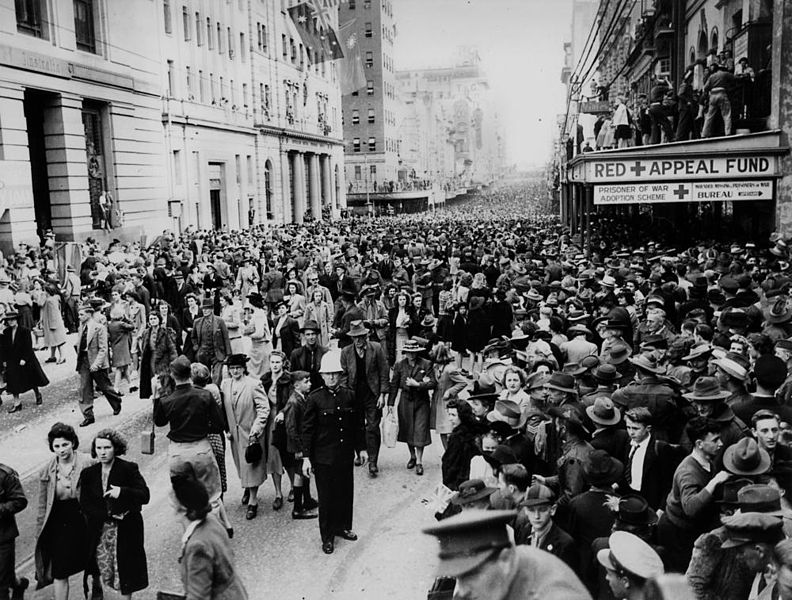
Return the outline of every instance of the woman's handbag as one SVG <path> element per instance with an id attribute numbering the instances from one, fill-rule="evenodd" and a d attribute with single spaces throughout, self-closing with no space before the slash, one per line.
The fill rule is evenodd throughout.
<path id="1" fill-rule="evenodd" d="M 154 454 L 155 440 L 155 427 L 154 420 L 152 414 L 151 425 L 150 430 L 141 433 L 141 453 L 150 455 Z"/>
<path id="2" fill-rule="evenodd" d="M 395 411 L 390 407 L 383 419 L 383 441 L 386 447 L 393 448 L 396 446 L 399 428 L 398 418 Z"/>
<path id="3" fill-rule="evenodd" d="M 263 450 L 259 441 L 249 442 L 249 443 L 245 450 L 245 459 L 248 464 L 255 464 L 261 461 L 263 454 Z"/>

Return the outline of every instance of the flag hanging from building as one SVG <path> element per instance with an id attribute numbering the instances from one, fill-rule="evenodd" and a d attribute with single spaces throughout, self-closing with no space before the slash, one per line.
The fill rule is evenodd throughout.
<path id="1" fill-rule="evenodd" d="M 356 27 L 356 19 L 353 19 L 340 27 L 339 31 L 344 54 L 344 60 L 340 63 L 341 89 L 342 94 L 345 95 L 355 92 L 366 86 L 366 79 L 359 45 L 358 34 Z"/>
<path id="2" fill-rule="evenodd" d="M 300 3 L 288 9 L 289 14 L 296 26 L 303 44 L 308 50 L 310 62 L 315 63 L 338 59 L 344 57 L 342 49 L 332 25 L 332 21 L 327 12 L 318 12 L 316 3 L 322 4 L 323 0 L 313 0 L 309 3 Z M 326 19 L 331 24 L 326 28 L 322 23 L 322 19 Z M 338 0 L 326 0 L 330 2 Z M 323 10 L 328 7 L 322 7 Z"/>

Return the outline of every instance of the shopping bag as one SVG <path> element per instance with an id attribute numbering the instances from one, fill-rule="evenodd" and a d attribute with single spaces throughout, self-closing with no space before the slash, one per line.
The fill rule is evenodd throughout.
<path id="1" fill-rule="evenodd" d="M 155 440 L 155 426 L 152 415 L 151 425 L 150 429 L 141 433 L 141 453 L 150 455 L 154 454 Z"/>
<path id="2" fill-rule="evenodd" d="M 386 447 L 393 448 L 396 446 L 399 427 L 398 418 L 394 410 L 388 410 L 383 419 L 383 441 Z"/>

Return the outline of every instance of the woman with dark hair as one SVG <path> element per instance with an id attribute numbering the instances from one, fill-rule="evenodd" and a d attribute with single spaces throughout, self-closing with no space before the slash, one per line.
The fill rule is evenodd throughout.
<path id="1" fill-rule="evenodd" d="M 289 315 L 296 320 L 301 327 L 303 324 L 303 319 L 306 308 L 306 298 L 301 292 L 301 283 L 295 279 L 291 279 L 286 284 L 286 292 L 284 295 L 283 301 L 287 303 L 289 310 Z"/>
<path id="2" fill-rule="evenodd" d="M 120 593 L 123 598 L 130 599 L 133 593 L 148 588 L 147 562 L 144 546 L 144 530 L 141 508 L 150 501 L 150 492 L 137 464 L 120 458 L 127 450 L 126 440 L 115 430 L 105 429 L 96 434 L 92 444 L 91 455 L 100 462 L 85 469 L 81 475 L 80 505 L 86 517 L 90 541 L 91 559 L 96 561 L 101 579 L 104 584 Z"/>
<path id="3" fill-rule="evenodd" d="M 438 319 L 436 331 L 438 338 L 444 342 L 451 342 L 453 334 L 454 303 L 453 280 L 451 277 L 446 277 L 442 284 L 442 288 L 438 296 Z"/>
<path id="4" fill-rule="evenodd" d="M 182 353 L 182 332 L 180 323 L 173 314 L 171 305 L 166 300 L 160 300 L 157 304 L 157 309 L 161 317 L 163 326 L 167 328 L 176 349 L 177 355 Z"/>
<path id="5" fill-rule="evenodd" d="M 195 362 L 195 350 L 192 343 L 192 333 L 194 320 L 201 317 L 201 311 L 197 296 L 192 293 L 188 293 L 185 297 L 186 307 L 182 314 L 182 329 L 185 335 L 183 347 L 183 353 L 191 362 Z"/>
<path id="6" fill-rule="evenodd" d="M 468 316 L 467 342 L 466 344 L 467 348 L 473 355 L 473 362 L 470 370 L 475 370 L 477 363 L 480 371 L 483 364 L 483 356 L 482 351 L 491 338 L 491 323 L 489 315 L 485 308 L 485 298 L 482 296 L 472 296 L 471 298 Z"/>
<path id="7" fill-rule="evenodd" d="M 127 302 L 127 318 L 133 326 L 131 334 L 131 347 L 132 369 L 139 373 L 140 367 L 140 357 L 139 353 L 140 341 L 141 336 L 146 327 L 145 307 L 140 303 L 138 294 L 132 291 L 128 291 L 123 295 Z M 131 387 L 130 391 L 134 391 Z"/>
<path id="8" fill-rule="evenodd" d="M 414 309 L 410 304 L 410 297 L 407 291 L 402 290 L 396 294 L 395 306 L 389 312 L 389 335 L 390 339 L 387 345 L 389 352 L 389 362 L 392 365 L 402 359 L 401 349 L 405 343 L 409 338 L 409 329 Z"/>
<path id="9" fill-rule="evenodd" d="M 243 584 L 233 566 L 233 555 L 229 539 L 222 526 L 212 513 L 208 495 L 202 484 L 189 474 L 175 476 L 171 478 L 173 503 L 176 508 L 176 513 L 185 530 L 182 540 L 182 553 L 179 560 L 181 567 L 181 576 L 186 598 L 193 599 L 222 600 L 247 600 L 248 596 Z"/>
<path id="10" fill-rule="evenodd" d="M 197 388 L 207 390 L 212 396 L 222 413 L 223 409 L 223 404 L 221 394 L 217 385 L 212 382 L 210 370 L 201 363 L 195 362 L 191 364 L 191 377 L 193 385 Z M 222 433 L 209 433 L 207 436 L 220 471 L 221 485 L 221 489 L 224 494 L 227 490 L 227 474 L 225 460 L 225 438 Z"/>
<path id="11" fill-rule="evenodd" d="M 449 422 L 452 428 L 451 433 L 448 437 L 448 443 L 441 462 L 443 484 L 451 490 L 458 490 L 460 484 L 469 479 L 470 465 L 471 459 L 481 453 L 476 441 L 478 432 L 472 409 L 466 401 L 458 399 L 452 399 L 446 406 Z"/>
<path id="12" fill-rule="evenodd" d="M 65 358 L 63 357 L 62 348 L 66 341 L 66 329 L 63 322 L 61 306 L 61 298 L 57 288 L 51 284 L 47 284 L 44 288 L 45 294 L 41 310 L 40 326 L 43 333 L 43 345 L 50 349 L 50 357 L 44 361 L 48 363 L 57 362 L 58 365 L 65 363 Z M 56 351 L 58 357 L 56 361 Z"/>
<path id="13" fill-rule="evenodd" d="M 430 357 L 434 365 L 435 375 L 437 386 L 433 394 L 430 412 L 430 428 L 435 430 L 440 436 L 443 447 L 447 447 L 448 436 L 452 431 L 446 408 L 448 402 L 467 386 L 467 379 L 460 373 L 460 369 L 454 364 L 454 358 L 447 343 L 439 342 L 433 348 Z"/>
<path id="14" fill-rule="evenodd" d="M 152 394 L 152 378 L 168 372 L 170 363 L 178 356 L 172 337 L 171 330 L 163 326 L 161 315 L 157 312 L 152 312 L 149 316 L 149 326 L 142 333 L 139 339 L 140 369 L 140 399 L 150 398 Z"/>
<path id="15" fill-rule="evenodd" d="M 290 373 L 285 369 L 286 355 L 282 352 L 275 350 L 270 354 L 270 370 L 260 380 L 269 401 L 269 415 L 267 425 L 269 442 L 267 472 L 272 478 L 276 495 L 272 505 L 273 510 L 279 510 L 283 505 L 282 482 L 282 475 L 284 471 L 284 465 L 278 448 L 273 445 L 277 428 L 279 437 L 285 436 L 285 425 L 282 413 L 290 397 L 292 390 Z M 287 473 L 293 486 L 294 473 L 292 469 L 288 469 Z M 291 498 L 294 492 L 290 491 Z"/>
<path id="16" fill-rule="evenodd" d="M 230 292 L 225 291 L 220 294 L 220 318 L 225 322 L 228 333 L 232 353 L 239 353 L 243 351 L 244 343 L 242 332 L 242 320 L 241 311 L 238 305 L 235 305 L 234 300 Z"/>
<path id="17" fill-rule="evenodd" d="M 49 447 L 54 456 L 39 474 L 39 498 L 37 520 L 37 534 L 35 554 L 36 580 L 40 589 L 54 582 L 55 600 L 67 600 L 69 596 L 69 577 L 84 570 L 88 567 L 89 545 L 87 528 L 79 503 L 81 488 L 81 472 L 95 462 L 87 454 L 77 451 L 79 440 L 73 427 L 59 422 L 53 425 L 47 436 Z M 98 580 L 94 577 L 94 593 L 97 592 Z"/>

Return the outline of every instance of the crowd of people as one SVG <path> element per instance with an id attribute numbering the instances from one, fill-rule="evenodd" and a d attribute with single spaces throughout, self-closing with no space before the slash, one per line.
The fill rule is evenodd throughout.
<path id="1" fill-rule="evenodd" d="M 791 598 L 792 554 L 786 536 L 787 492 L 792 486 L 792 309 L 788 242 L 780 236 L 741 245 L 702 240 L 671 249 L 662 231 L 638 232 L 617 217 L 593 219 L 592 248 L 535 208 L 544 191 L 540 182 L 493 189 L 439 213 L 264 227 L 238 231 L 189 231 L 177 238 L 166 232 L 147 248 L 115 241 L 107 249 L 86 242 L 79 264 L 59 265 L 51 240 L 7 257 L 0 278 L 3 330 L 0 353 L 12 411 L 22 410 L 21 394 L 34 389 L 36 402 L 46 402 L 47 375 L 35 355 L 37 343 L 57 364 L 69 330 L 75 333 L 83 427 L 92 424 L 95 387 L 118 414 L 130 392 L 152 400 L 155 425 L 168 427 L 172 493 L 185 526 L 185 556 L 193 543 L 214 545 L 224 581 L 208 579 L 199 559 L 182 564 L 188 598 L 245 598 L 244 587 L 232 568 L 231 543 L 235 532 L 224 505 L 229 496 L 244 503 L 246 519 L 257 518 L 260 487 L 270 478 L 275 493 L 272 511 L 290 504 L 293 519 L 318 519 L 322 551 L 332 554 L 338 538 L 353 542 L 353 483 L 356 467 L 372 478 L 383 476 L 379 459 L 383 438 L 404 448 L 404 468 L 422 478 L 426 446 L 440 445 L 442 480 L 435 506 L 442 570 L 431 597 L 479 597 L 490 567 L 528 587 L 527 569 L 556 570 L 566 594 L 547 597 L 643 598 L 667 587 L 678 591 L 666 598 Z M 55 458 L 42 472 L 37 567 L 40 586 L 54 580 L 58 599 L 68 598 L 68 575 L 79 572 L 128 596 L 147 586 L 141 507 L 149 501 L 148 489 L 136 466 L 121 459 L 126 444 L 117 432 L 105 430 L 93 438 L 90 457 L 77 451 L 78 437 L 70 425 L 56 424 L 48 437 Z M 24 587 L 13 575 L 13 531 L 10 556 L 2 553 L 0 597 Z M 228 485 L 226 462 L 232 462 L 242 485 L 237 495 Z M 4 514 L 7 526 L 25 505 L 24 495 Z M 76 552 L 65 540 L 85 540 L 85 553 Z M 17 476 L 8 468 L 5 490 Z"/>

